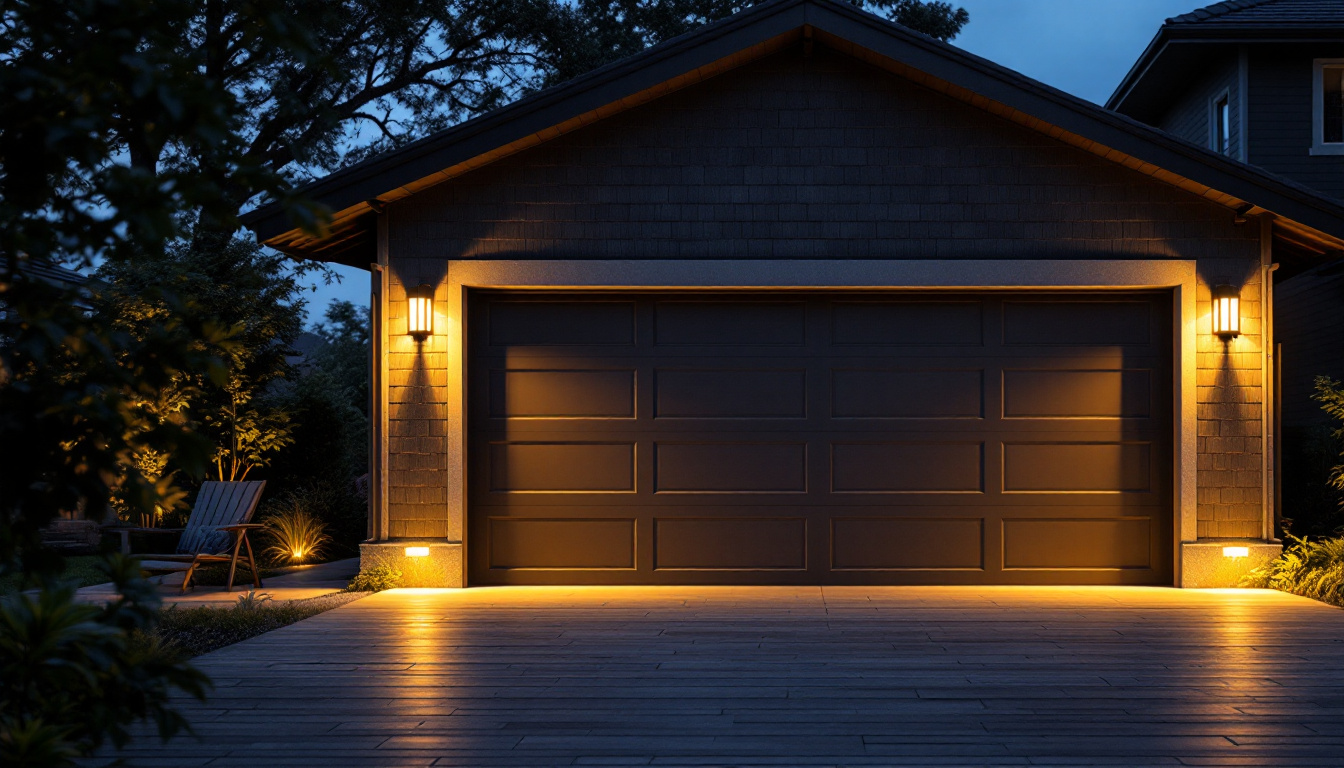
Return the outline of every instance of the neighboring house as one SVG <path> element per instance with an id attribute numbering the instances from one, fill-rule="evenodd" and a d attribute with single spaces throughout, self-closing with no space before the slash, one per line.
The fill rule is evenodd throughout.
<path id="1" fill-rule="evenodd" d="M 1141 124 L 839 2 L 780 0 L 745 12 L 316 182 L 305 191 L 337 212 L 330 234 L 317 240 L 292 229 L 276 206 L 248 218 L 261 240 L 288 253 L 373 269 L 375 438 L 367 563 L 393 562 L 419 584 L 1210 584 L 1236 579 L 1228 540 L 1258 556 L 1273 552 L 1266 405 L 1274 399 L 1262 337 L 1268 268 L 1283 252 L 1314 259 L 1344 246 L 1344 206 L 1311 190 Z M 1239 297 L 1239 337 L 1212 334 L 1211 290 L 1226 283 Z"/>
<path id="2" fill-rule="evenodd" d="M 1230 0 L 1167 20 L 1106 105 L 1111 109 L 1248 163 L 1344 200 L 1344 0 Z M 1291 483 L 1322 482 L 1293 466 L 1314 443 L 1312 430 L 1328 423 L 1328 417 L 1311 397 L 1318 374 L 1344 380 L 1344 274 L 1338 252 L 1323 254 L 1286 249 L 1275 253 L 1272 365 L 1282 383 L 1279 403 L 1282 439 L 1276 449 L 1291 458 L 1285 472 Z"/>

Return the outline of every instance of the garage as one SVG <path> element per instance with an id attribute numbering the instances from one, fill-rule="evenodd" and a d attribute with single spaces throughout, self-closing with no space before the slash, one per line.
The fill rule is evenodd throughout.
<path id="1" fill-rule="evenodd" d="M 469 584 L 1172 584 L 1172 295 L 1168 292 L 625 292 L 471 291 L 467 301 L 467 546 Z"/>

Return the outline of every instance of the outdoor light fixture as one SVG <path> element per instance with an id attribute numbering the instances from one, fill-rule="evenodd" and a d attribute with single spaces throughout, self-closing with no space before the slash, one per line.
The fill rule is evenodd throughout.
<path id="1" fill-rule="evenodd" d="M 1225 339 L 1230 339 L 1239 335 L 1240 331 L 1239 291 L 1236 287 L 1228 285 L 1218 285 L 1213 290 L 1212 331 Z"/>
<path id="2" fill-rule="evenodd" d="M 1245 546 L 1228 546 L 1223 548 L 1223 556 L 1231 558 L 1241 558 L 1249 556 L 1249 548 Z"/>
<path id="3" fill-rule="evenodd" d="M 413 546 L 405 548 L 405 557 L 425 557 L 429 556 L 429 547 L 425 546 Z"/>
<path id="4" fill-rule="evenodd" d="M 408 334 L 418 339 L 422 340 L 433 334 L 433 287 L 425 283 L 407 290 L 408 308 Z"/>

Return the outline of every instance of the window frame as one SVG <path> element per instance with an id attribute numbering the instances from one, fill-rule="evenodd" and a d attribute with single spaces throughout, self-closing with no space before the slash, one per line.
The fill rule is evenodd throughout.
<path id="1" fill-rule="evenodd" d="M 1209 103 L 1209 148 L 1216 153 L 1228 157 L 1234 157 L 1231 135 L 1231 124 L 1233 116 L 1231 112 L 1230 88 L 1225 88 L 1211 96 Z M 1226 132 L 1226 150 L 1223 146 L 1223 132 Z"/>
<path id="2" fill-rule="evenodd" d="M 1344 141 L 1328 143 L 1324 141 L 1324 70 L 1328 67 L 1337 67 L 1344 68 L 1344 58 L 1323 58 L 1313 60 L 1312 77 L 1312 145 L 1310 149 L 1310 155 L 1344 155 Z"/>

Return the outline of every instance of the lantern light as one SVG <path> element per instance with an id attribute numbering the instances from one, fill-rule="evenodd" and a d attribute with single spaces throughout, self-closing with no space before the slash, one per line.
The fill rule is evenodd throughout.
<path id="1" fill-rule="evenodd" d="M 1239 290 L 1235 287 L 1230 285 L 1220 285 L 1213 288 L 1212 329 L 1214 333 L 1227 339 L 1238 336 L 1240 332 Z"/>
<path id="2" fill-rule="evenodd" d="M 429 547 L 423 546 L 411 546 L 405 548 L 405 557 L 425 557 L 429 556 Z"/>
<path id="3" fill-rule="evenodd" d="M 408 334 L 418 339 L 422 340 L 433 334 L 433 288 L 429 285 L 423 284 L 407 290 L 408 308 Z"/>

